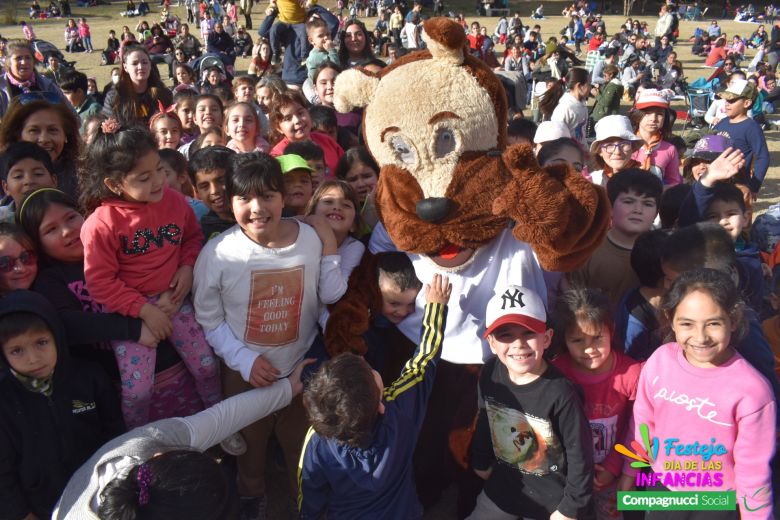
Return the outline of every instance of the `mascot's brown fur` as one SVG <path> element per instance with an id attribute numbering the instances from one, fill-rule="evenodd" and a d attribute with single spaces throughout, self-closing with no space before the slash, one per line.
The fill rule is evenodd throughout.
<path id="1" fill-rule="evenodd" d="M 566 166 L 540 168 L 529 146 L 506 147 L 507 103 L 503 87 L 491 70 L 481 61 L 467 53 L 463 27 L 445 18 L 432 18 L 424 26 L 428 49 L 405 56 L 375 75 L 355 68 L 341 73 L 335 81 L 335 108 L 343 112 L 364 106 L 363 133 L 367 147 L 381 168 L 375 199 L 379 217 L 396 246 L 403 251 L 427 255 L 446 269 L 459 266 L 445 261 L 458 258 L 458 252 L 479 249 L 514 222 L 513 235 L 532 246 L 543 268 L 553 271 L 571 271 L 583 264 L 601 243 L 609 223 L 610 213 L 606 192 Z M 367 322 L 369 309 L 377 313 L 376 292 L 363 284 L 376 282 L 375 268 L 369 273 L 354 273 L 361 285 L 350 283 L 350 289 L 334 310 L 326 330 L 326 344 L 331 355 L 342 351 L 365 352 L 365 346 L 356 334 Z"/>

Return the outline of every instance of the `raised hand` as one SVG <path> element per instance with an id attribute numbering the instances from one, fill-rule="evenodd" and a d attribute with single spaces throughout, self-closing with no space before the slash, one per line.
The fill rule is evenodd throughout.
<path id="1" fill-rule="evenodd" d="M 425 293 L 426 303 L 437 303 L 446 305 L 451 295 L 452 289 L 452 285 L 446 276 L 436 273 L 430 285 L 426 284 Z"/>
<path id="2" fill-rule="evenodd" d="M 700 178 L 700 183 L 706 187 L 711 187 L 717 182 L 727 180 L 731 178 L 739 172 L 745 165 L 745 160 L 743 152 L 737 148 L 729 147 L 709 165 L 706 174 Z"/>

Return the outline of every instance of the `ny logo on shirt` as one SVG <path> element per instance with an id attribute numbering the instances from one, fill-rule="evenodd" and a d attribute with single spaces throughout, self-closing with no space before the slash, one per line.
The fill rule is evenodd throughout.
<path id="1" fill-rule="evenodd" d="M 170 224 L 159 226 L 156 233 L 150 228 L 136 230 L 133 237 L 132 242 L 128 243 L 129 241 L 128 237 L 124 235 L 120 235 L 120 239 L 123 252 L 128 255 L 145 254 L 153 244 L 162 249 L 166 241 L 174 245 L 178 245 L 181 241 L 181 230 L 178 225 L 171 223 Z"/>
<path id="2" fill-rule="evenodd" d="M 516 306 L 525 307 L 525 305 L 522 298 L 524 294 L 514 287 L 513 289 L 509 289 L 501 296 L 502 300 L 502 304 L 501 309 L 505 310 L 508 304 L 510 308 L 515 308 Z"/>

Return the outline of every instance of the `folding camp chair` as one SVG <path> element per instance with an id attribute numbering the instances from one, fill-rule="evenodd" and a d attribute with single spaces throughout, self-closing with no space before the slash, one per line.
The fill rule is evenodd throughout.
<path id="1" fill-rule="evenodd" d="M 714 91 L 711 85 L 703 86 L 694 86 L 691 83 L 686 90 L 686 94 L 688 109 L 682 132 L 683 138 L 689 124 L 697 119 L 702 120 L 707 112 L 713 99 L 713 95 Z"/>

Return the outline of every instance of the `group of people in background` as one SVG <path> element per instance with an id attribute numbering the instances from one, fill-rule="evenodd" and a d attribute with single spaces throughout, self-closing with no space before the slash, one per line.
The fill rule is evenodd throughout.
<path id="1" fill-rule="evenodd" d="M 718 82 L 704 134 L 691 148 L 674 132 L 675 103 L 689 82 L 674 47 L 681 40 L 676 6 L 662 6 L 655 27 L 631 18 L 610 34 L 601 16 L 574 5 L 560 34 L 544 38 L 541 25 L 525 26 L 519 15 L 500 19 L 494 32 L 458 14 L 471 55 L 485 62 L 503 82 L 511 108 L 506 127 L 508 145 L 530 146 L 539 167 L 577 172 L 605 190 L 611 206 L 611 228 L 588 262 L 570 273 L 544 272 L 528 248 L 527 278 L 498 286 L 475 324 L 493 356 L 480 366 L 477 386 L 460 397 L 474 405 L 465 454 L 452 454 L 427 419 L 428 402 L 436 403 L 435 379 L 450 332 L 463 324 L 447 323 L 447 308 L 469 294 L 452 294 L 457 270 L 420 280 L 410 257 L 393 245 L 373 203 L 381 169 L 362 142 L 362 111 L 336 112 L 333 85 L 343 71 L 357 67 L 377 74 L 404 54 L 425 47 L 423 5 L 379 5 L 373 30 L 359 19 L 289 0 L 270 2 L 255 39 L 249 32 L 252 8 L 233 2 L 185 2 L 188 22 L 181 22 L 166 1 L 160 21 L 110 31 L 105 49 L 95 47 L 86 18 L 67 20 L 65 52 L 102 52 L 104 63 L 116 65 L 105 88 L 56 57 L 38 72 L 32 36 L 4 42 L 0 83 L 0 395 L 0 515 L 15 520 L 54 518 L 269 518 L 268 461 L 278 460 L 288 475 L 278 500 L 293 518 L 418 518 L 455 484 L 459 518 L 621 518 L 616 493 L 644 487 L 642 476 L 614 447 L 641 441 L 644 424 L 660 439 L 685 436 L 719 443 L 721 488 L 736 490 L 739 508 L 729 511 L 654 511 L 648 518 L 772 518 L 775 485 L 780 344 L 780 252 L 751 214 L 769 168 L 765 116 L 780 94 L 774 74 L 780 47 L 780 25 L 728 40 L 715 21 L 692 37 L 693 49 L 714 67 L 708 80 Z M 376 295 L 380 302 L 364 336 L 367 353 L 330 357 L 322 334 L 349 289 Z M 215 445 L 236 459 L 235 469 L 224 467 L 207 450 Z M 650 469 L 659 474 L 668 460 L 684 458 L 660 450 Z M 403 321 L 422 324 L 422 329 L 406 335 Z M 372 266 L 356 288 L 352 273 Z M 664 481 L 647 490 L 685 489 Z"/>

